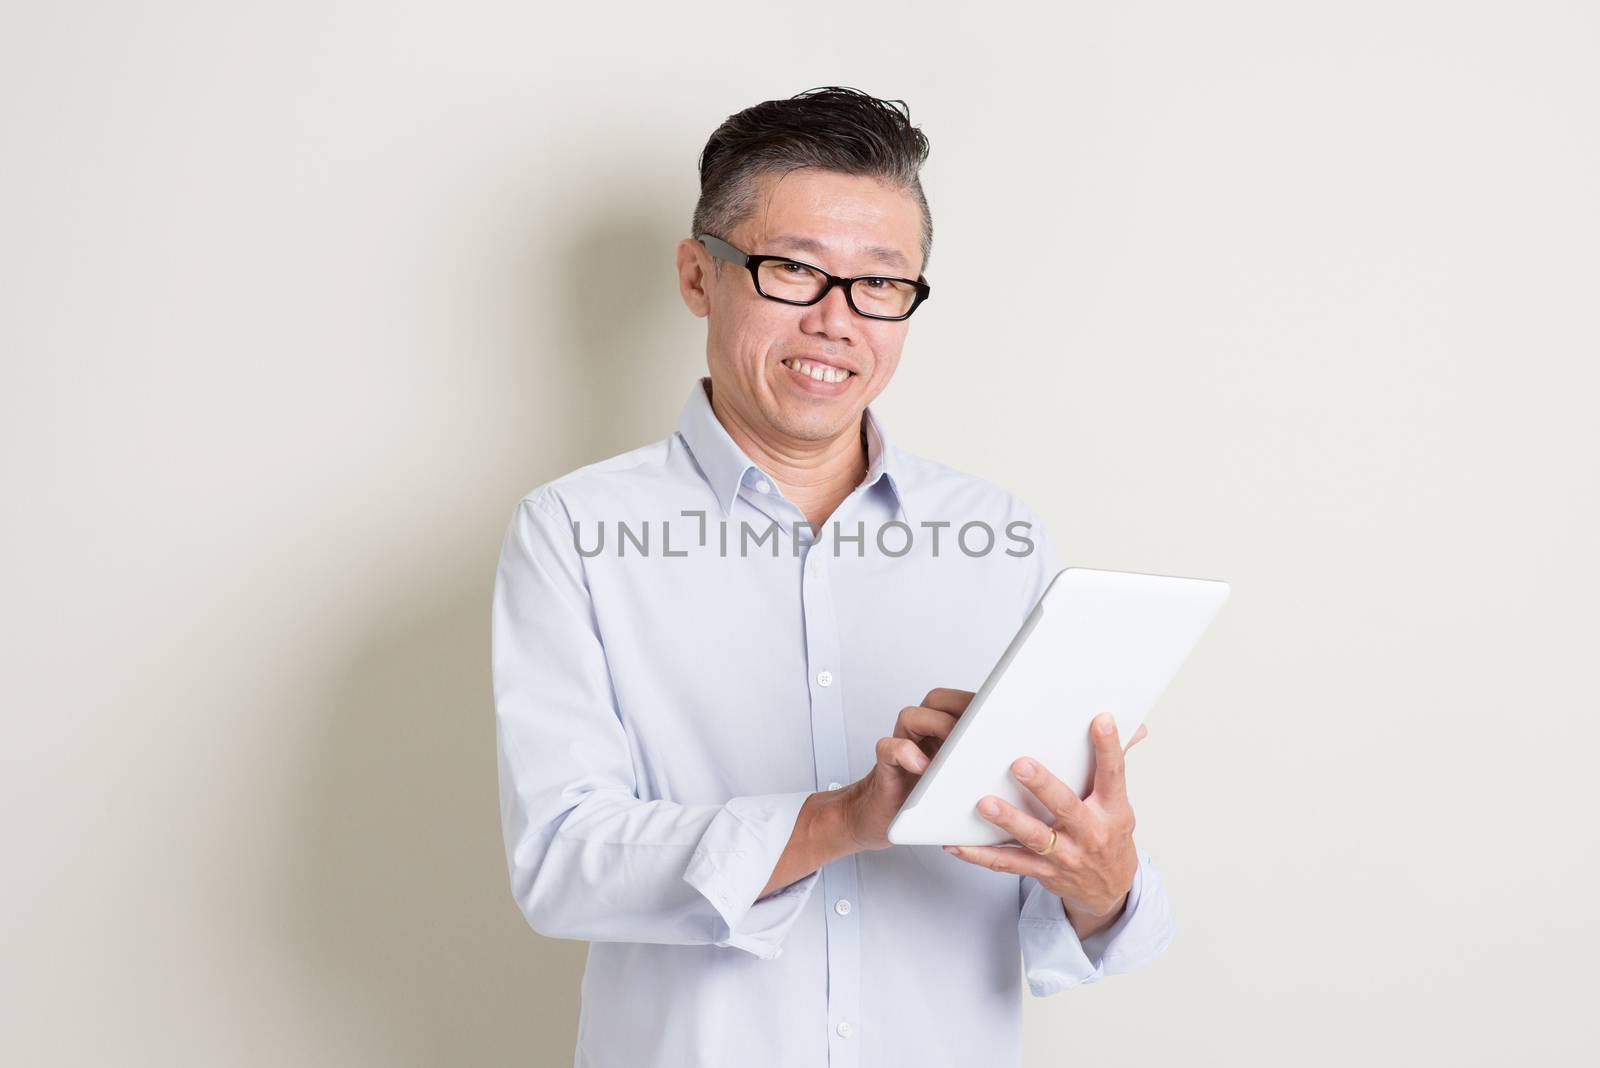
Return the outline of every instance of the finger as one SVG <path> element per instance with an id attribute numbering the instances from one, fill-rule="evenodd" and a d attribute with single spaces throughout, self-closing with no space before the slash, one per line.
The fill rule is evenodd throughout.
<path id="1" fill-rule="evenodd" d="M 875 751 L 878 763 L 887 767 L 899 770 L 905 770 L 919 776 L 926 769 L 931 760 L 915 743 L 908 739 L 886 737 L 878 740 Z"/>
<path id="2" fill-rule="evenodd" d="M 1023 847 L 947 846 L 946 850 L 959 859 L 994 871 L 1033 876 L 1040 879 L 1051 876 L 1054 872 L 1054 866 L 1049 858 L 1040 857 Z"/>
<path id="3" fill-rule="evenodd" d="M 920 705 L 949 713 L 958 717 L 967 707 L 975 695 L 973 691 L 948 688 L 936 688 L 929 691 Z"/>
<path id="4" fill-rule="evenodd" d="M 1076 834 L 1093 822 L 1093 816 L 1072 788 L 1068 786 L 1036 760 L 1025 756 L 1013 762 L 1010 773 L 1027 789 L 1057 818 L 1058 826 L 1070 836 Z M 1025 844 L 1036 844 L 1043 849 L 1048 842 L 1048 833 L 1038 842 L 1027 842 L 1019 838 Z"/>
<path id="5" fill-rule="evenodd" d="M 923 706 L 909 706 L 901 710 L 893 733 L 894 737 L 909 738 L 919 743 L 927 739 L 942 739 L 949 736 L 956 722 L 956 717 L 948 712 Z"/>
<path id="6" fill-rule="evenodd" d="M 1103 805 L 1126 805 L 1124 753 L 1118 739 L 1114 717 L 1109 713 L 1103 713 L 1096 717 L 1091 727 L 1091 736 L 1096 759 L 1092 793 Z"/>
<path id="7" fill-rule="evenodd" d="M 1008 832 L 1015 841 L 1037 853 L 1049 847 L 1054 835 L 1051 827 L 1035 817 L 992 795 L 988 795 L 978 801 L 977 810 L 981 817 Z M 992 805 L 996 810 L 992 814 L 984 809 Z"/>
<path id="8" fill-rule="evenodd" d="M 1147 736 L 1148 732 L 1145 725 L 1141 724 L 1132 738 L 1127 745 L 1123 747 L 1124 754 L 1136 744 Z"/>

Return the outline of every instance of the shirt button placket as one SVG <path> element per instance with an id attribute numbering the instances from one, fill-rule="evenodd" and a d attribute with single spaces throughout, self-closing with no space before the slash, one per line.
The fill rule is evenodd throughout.
<path id="1" fill-rule="evenodd" d="M 833 791 L 850 779 L 842 696 L 845 685 L 838 672 L 840 647 L 828 579 L 838 560 L 824 557 L 832 541 L 820 531 L 817 539 L 803 550 L 802 593 L 817 781 Z M 825 914 L 827 927 L 828 1019 L 831 1025 L 829 1068 L 859 1068 L 859 1043 L 856 1039 L 860 1001 L 860 955 L 859 918 L 854 914 L 853 903 L 858 901 L 856 855 L 849 855 L 822 867 L 823 899 L 834 904 Z"/>

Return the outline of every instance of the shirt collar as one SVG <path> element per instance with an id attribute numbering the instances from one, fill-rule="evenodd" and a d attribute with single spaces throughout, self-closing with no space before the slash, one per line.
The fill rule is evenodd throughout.
<path id="1" fill-rule="evenodd" d="M 729 515 L 741 484 L 750 470 L 762 471 L 731 437 L 716 416 L 708 395 L 709 377 L 703 376 L 696 380 L 682 409 L 678 430 L 713 491 L 725 517 Z M 885 479 L 901 511 L 901 519 L 909 524 L 910 520 L 905 508 L 902 465 L 897 462 L 896 455 L 880 418 L 870 404 L 864 409 L 863 422 L 866 432 L 868 471 L 862 484 L 870 487 Z"/>

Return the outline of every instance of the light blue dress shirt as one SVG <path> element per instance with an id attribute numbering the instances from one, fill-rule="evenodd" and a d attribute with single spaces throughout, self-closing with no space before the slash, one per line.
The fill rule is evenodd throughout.
<path id="1" fill-rule="evenodd" d="M 539 485 L 517 504 L 502 546 L 492 602 L 492 660 L 502 824 L 512 895 L 531 926 L 544 936 L 589 940 L 574 1064 L 582 1068 L 868 1068 L 1017 1065 L 1020 1058 L 1020 981 L 1039 997 L 1145 964 L 1164 950 L 1176 929 L 1160 876 L 1143 850 L 1124 915 L 1112 926 L 1080 942 L 1056 897 L 1033 878 L 990 871 L 928 846 L 897 846 L 843 857 L 759 900 L 808 795 L 862 778 L 901 710 L 940 686 L 976 691 L 1060 564 L 1038 516 L 1013 494 L 985 480 L 894 448 L 870 405 L 864 414 L 869 473 L 816 532 L 716 420 L 703 378 L 692 386 L 676 434 Z"/>

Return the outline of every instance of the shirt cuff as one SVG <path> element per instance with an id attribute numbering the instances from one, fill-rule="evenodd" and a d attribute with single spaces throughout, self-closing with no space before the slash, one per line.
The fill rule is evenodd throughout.
<path id="1" fill-rule="evenodd" d="M 1023 902 L 1018 923 L 1025 975 L 1033 996 L 1046 997 L 1071 987 L 1138 968 L 1161 955 L 1177 931 L 1162 879 L 1147 853 L 1141 855 L 1122 915 L 1110 925 L 1081 940 L 1067 918 L 1062 901 L 1031 876 L 1022 877 Z"/>
<path id="2" fill-rule="evenodd" d="M 819 869 L 757 901 L 757 897 L 765 887 L 790 840 L 799 812 L 810 791 L 734 797 L 716 814 L 698 842 L 682 879 L 702 894 L 716 910 L 722 920 L 711 944 L 745 950 L 764 960 L 781 955 L 781 943 L 803 909 L 821 873 Z"/>

